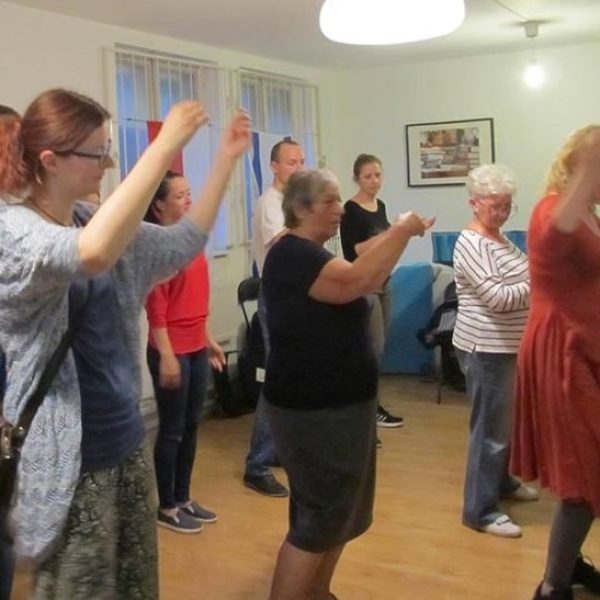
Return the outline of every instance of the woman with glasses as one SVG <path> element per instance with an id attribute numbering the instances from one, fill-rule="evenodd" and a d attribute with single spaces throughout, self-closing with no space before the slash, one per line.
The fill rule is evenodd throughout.
<path id="1" fill-rule="evenodd" d="M 470 171 L 467 182 L 472 218 L 458 238 L 453 257 L 457 293 L 459 305 L 453 340 L 459 362 L 466 378 L 467 394 L 471 404 L 470 433 L 464 489 L 463 522 L 468 527 L 502 537 L 521 537 L 521 528 L 498 506 L 501 498 L 524 501 L 537 500 L 537 490 L 523 485 L 508 474 L 510 423 L 510 409 L 513 398 L 516 358 L 528 313 L 529 301 L 529 276 L 526 256 L 502 234 L 501 229 L 516 208 L 513 201 L 516 185 L 514 173 L 506 167 L 499 165 L 485 165 Z"/>
<path id="2" fill-rule="evenodd" d="M 527 480 L 539 479 L 541 485 L 548 488 L 558 500 L 549 539 L 544 577 L 535 594 L 535 600 L 573 600 L 572 585 L 585 586 L 593 595 L 600 595 L 600 573 L 581 556 L 581 549 L 600 510 L 600 315 L 598 305 L 600 294 L 600 220 L 596 214 L 600 198 L 600 126 L 592 125 L 579 130 L 569 137 L 554 160 L 547 178 L 545 196 L 534 208 L 529 225 L 528 240 L 531 275 L 531 311 L 519 353 L 517 375 L 517 392 L 511 463 L 513 471 Z"/>
<path id="3" fill-rule="evenodd" d="M 224 190 L 235 163 L 248 145 L 250 124 L 246 115 L 240 112 L 225 129 L 213 167 L 200 198 L 183 220 L 169 227 L 140 224 L 153 193 L 169 165 L 208 117 L 200 104 L 188 100 L 172 107 L 157 138 L 147 149 L 127 177 L 96 211 L 76 200 L 98 191 L 104 171 L 113 165 L 109 152 L 109 113 L 94 100 L 71 91 L 56 89 L 40 94 L 26 110 L 20 124 L 19 143 L 11 149 L 3 144 L 0 159 L 0 192 L 20 199 L 0 206 L 0 346 L 5 351 L 9 384 L 4 398 L 3 417 L 15 424 L 47 363 L 69 326 L 73 335 L 70 348 L 34 418 L 21 453 L 13 519 L 17 554 L 36 560 L 35 599 L 158 599 L 157 557 L 151 470 L 143 445 L 144 427 L 140 413 L 139 318 L 147 292 L 159 281 L 169 277 L 201 251 L 217 215 Z"/>

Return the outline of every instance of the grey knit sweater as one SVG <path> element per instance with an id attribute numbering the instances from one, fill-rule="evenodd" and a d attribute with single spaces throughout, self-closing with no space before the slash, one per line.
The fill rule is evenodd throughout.
<path id="1" fill-rule="evenodd" d="M 25 206 L 0 203 L 0 346 L 6 355 L 8 380 L 3 409 L 4 417 L 14 424 L 32 392 L 50 356 L 58 344 L 68 325 L 68 287 L 74 279 L 84 277 L 78 253 L 78 229 L 51 225 Z M 40 559 L 50 552 L 64 525 L 80 472 L 81 414 L 79 389 L 73 356 L 70 351 L 34 420 L 23 449 L 13 515 L 18 555 Z M 203 249 L 208 237 L 190 221 L 185 219 L 176 225 L 163 227 L 143 223 L 132 242 L 112 269 L 120 321 L 113 335 L 120 336 L 127 349 L 135 356 L 136 369 L 132 376 L 140 397 L 139 342 L 139 317 L 146 295 L 155 283 L 170 276 Z M 77 212 L 91 212 L 91 207 L 78 203 Z"/>

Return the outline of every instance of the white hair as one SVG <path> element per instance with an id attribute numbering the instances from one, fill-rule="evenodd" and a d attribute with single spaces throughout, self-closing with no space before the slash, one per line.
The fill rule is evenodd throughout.
<path id="1" fill-rule="evenodd" d="M 467 189 L 470 197 L 475 198 L 498 194 L 507 194 L 513 196 L 516 192 L 516 177 L 514 172 L 509 168 L 503 165 L 493 164 L 479 166 L 469 172 L 467 180 Z"/>

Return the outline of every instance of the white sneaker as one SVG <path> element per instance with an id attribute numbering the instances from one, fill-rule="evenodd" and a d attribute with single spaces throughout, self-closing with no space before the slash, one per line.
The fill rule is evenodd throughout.
<path id="1" fill-rule="evenodd" d="M 508 515 L 501 515 L 492 523 L 481 527 L 481 531 L 502 537 L 511 538 L 517 538 L 522 536 L 522 531 L 520 527 L 512 521 Z"/>
<path id="2" fill-rule="evenodd" d="M 524 502 L 535 501 L 539 499 L 539 491 L 533 487 L 522 484 L 512 492 L 503 497 L 507 498 L 506 499 Z"/>

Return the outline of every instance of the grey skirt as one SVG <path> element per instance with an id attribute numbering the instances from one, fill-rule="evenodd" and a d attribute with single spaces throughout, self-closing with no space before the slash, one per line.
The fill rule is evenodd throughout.
<path id="1" fill-rule="evenodd" d="M 343 407 L 301 411 L 278 407 L 266 402 L 266 412 L 278 457 L 288 477 L 290 486 L 289 531 L 287 539 L 293 546 L 309 552 L 322 553 L 343 544 L 365 532 L 372 522 L 375 483 L 376 451 L 376 400 L 370 400 Z"/>

